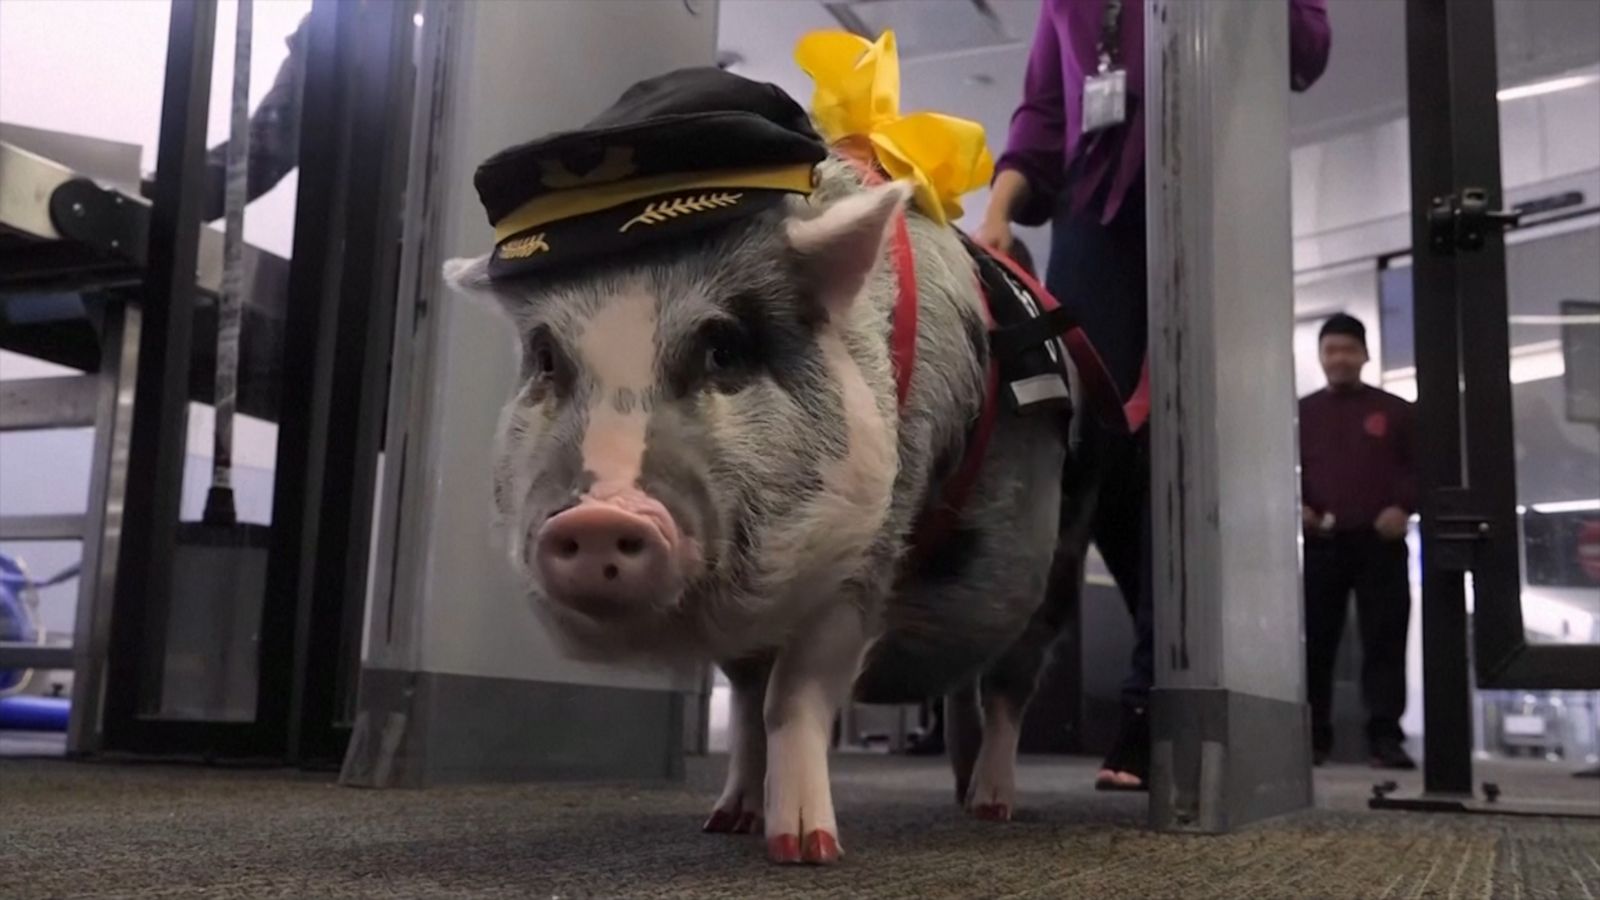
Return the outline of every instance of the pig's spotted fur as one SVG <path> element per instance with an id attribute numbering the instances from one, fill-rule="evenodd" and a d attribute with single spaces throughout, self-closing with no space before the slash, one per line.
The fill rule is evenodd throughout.
<path id="1" fill-rule="evenodd" d="M 826 160 L 814 195 L 710 236 L 661 247 L 571 275 L 511 287 L 488 284 L 484 259 L 448 264 L 447 278 L 466 290 L 495 295 L 524 336 L 524 384 L 502 416 L 494 471 L 497 514 L 510 534 L 511 560 L 527 577 L 536 608 L 574 655 L 597 660 L 722 661 L 736 689 L 735 760 L 722 804 L 736 814 L 756 809 L 765 771 L 769 836 L 834 829 L 820 734 L 852 681 L 859 696 L 874 701 L 916 701 L 951 689 L 971 701 L 974 679 L 987 670 L 984 702 L 1007 692 L 1019 711 L 1059 620 L 1044 596 L 1062 527 L 1061 482 L 1067 443 L 1059 418 L 1000 416 L 982 471 L 948 550 L 922 571 L 911 571 L 904 553 L 914 523 L 961 460 L 968 431 L 980 410 L 988 348 L 973 265 L 954 232 L 910 212 L 919 299 L 918 346 L 907 409 L 897 410 L 889 343 L 897 278 L 885 252 L 858 297 L 830 306 L 815 290 L 829 278 L 829 260 L 799 257 L 792 245 L 808 220 L 864 190 L 852 165 Z M 544 519 L 595 486 L 592 458 L 628 447 L 590 447 L 595 417 L 635 422 L 638 484 L 667 505 L 706 561 L 681 594 L 630 623 L 598 623 L 541 600 L 528 556 L 529 536 Z M 732 315 L 759 335 L 766 373 L 734 392 L 678 390 L 675 385 L 690 336 L 710 319 Z M 972 796 L 1008 804 L 1016 718 L 991 715 L 997 733 L 988 735 Z M 582 358 L 559 404 L 532 377 L 537 335 L 558 335 L 565 355 Z M 627 361 L 604 359 L 607 335 L 589 330 L 607 321 L 632 344 Z M 1083 549 L 1080 541 L 1063 543 L 1058 571 L 1071 572 Z M 953 754 L 963 792 L 973 761 Z M 839 624 L 840 604 L 853 609 L 848 630 Z M 768 772 L 767 761 L 783 759 L 785 772 Z M 973 720 L 958 709 L 953 724 Z"/>

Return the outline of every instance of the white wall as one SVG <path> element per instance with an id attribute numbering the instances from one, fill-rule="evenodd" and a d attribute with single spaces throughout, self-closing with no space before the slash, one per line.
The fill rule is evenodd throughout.
<path id="1" fill-rule="evenodd" d="M 1401 250 L 1410 246 L 1409 120 L 1400 118 L 1293 149 L 1293 227 L 1297 273 Z M 1583 189 L 1592 204 L 1600 196 L 1600 86 L 1600 79 L 1574 89 L 1500 102 L 1502 181 L 1511 202 L 1574 188 Z M 1600 78 L 1600 67 L 1591 66 L 1575 74 Z"/>

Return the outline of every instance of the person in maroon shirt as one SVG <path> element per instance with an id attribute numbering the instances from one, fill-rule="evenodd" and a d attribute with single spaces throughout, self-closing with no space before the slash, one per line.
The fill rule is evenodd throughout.
<path id="1" fill-rule="evenodd" d="M 1081 325 L 1102 357 L 1119 392 L 1127 399 L 1143 389 L 1147 340 L 1147 288 L 1145 205 L 1144 0 L 1043 0 L 1026 65 L 1023 97 L 1011 120 L 1006 149 L 998 161 L 985 218 L 973 237 L 983 246 L 1008 254 L 1018 245 L 1010 224 L 1052 224 L 1051 249 L 1046 266 L 1046 286 Z M 1086 417 L 1082 463 L 1100 475 L 1093 538 L 1134 620 L 1135 640 L 1129 672 L 1123 685 L 1120 733 L 1096 777 L 1097 789 L 1146 790 L 1150 747 L 1148 698 L 1154 676 L 1148 429 L 1138 422 L 1133 436 L 1111 434 Z M 1289 51 L 1284 67 L 1292 90 L 1305 91 L 1323 74 L 1329 58 L 1331 34 L 1325 0 L 1279 0 L 1288 19 Z M 1122 84 L 1121 103 L 1085 103 L 1086 96 L 1106 98 L 1108 84 Z"/>
<path id="2" fill-rule="evenodd" d="M 1312 713 L 1313 759 L 1320 766 L 1332 747 L 1331 706 L 1333 669 L 1352 591 L 1356 597 L 1362 651 L 1361 689 L 1368 716 L 1366 735 L 1373 766 L 1408 769 L 1416 766 L 1405 750 L 1399 721 L 1406 704 L 1405 658 L 1410 607 L 1408 551 L 1405 539 L 1410 516 L 1417 506 L 1412 450 L 1412 404 L 1360 380 L 1368 355 L 1363 324 L 1343 312 L 1326 320 L 1319 334 L 1319 358 L 1329 386 L 1299 400 L 1303 524 L 1305 535 L 1304 581 L 1308 692 Z"/>

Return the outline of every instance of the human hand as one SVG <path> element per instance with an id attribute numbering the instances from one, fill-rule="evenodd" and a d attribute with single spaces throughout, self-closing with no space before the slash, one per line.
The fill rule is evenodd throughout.
<path id="1" fill-rule="evenodd" d="M 1010 257 L 1015 238 L 1009 224 L 1006 220 L 993 217 L 986 217 L 973 236 L 976 243 L 987 249 Z"/>
<path id="2" fill-rule="evenodd" d="M 1410 515 L 1398 507 L 1391 506 L 1386 508 L 1379 514 L 1374 523 L 1374 528 L 1383 539 L 1392 541 L 1403 539 L 1406 534 Z"/>

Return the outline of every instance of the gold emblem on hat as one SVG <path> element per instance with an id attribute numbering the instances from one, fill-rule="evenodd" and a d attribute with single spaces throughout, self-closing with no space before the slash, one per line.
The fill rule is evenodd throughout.
<path id="1" fill-rule="evenodd" d="M 546 252 L 551 249 L 543 232 L 508 241 L 499 248 L 498 254 L 501 259 L 523 259 L 540 252 Z"/>
<path id="2" fill-rule="evenodd" d="M 538 161 L 541 172 L 541 183 L 551 190 L 559 190 L 618 181 L 633 174 L 637 168 L 633 160 L 634 151 L 631 147 L 613 146 L 605 149 L 600 163 L 581 175 L 573 173 L 562 160 L 544 159 Z"/>
<path id="3" fill-rule="evenodd" d="M 643 212 L 623 224 L 619 229 L 619 233 L 625 233 L 635 225 L 654 226 L 684 216 L 732 206 L 738 203 L 744 194 L 721 192 L 694 196 L 682 196 L 669 201 L 654 202 L 647 204 Z"/>

